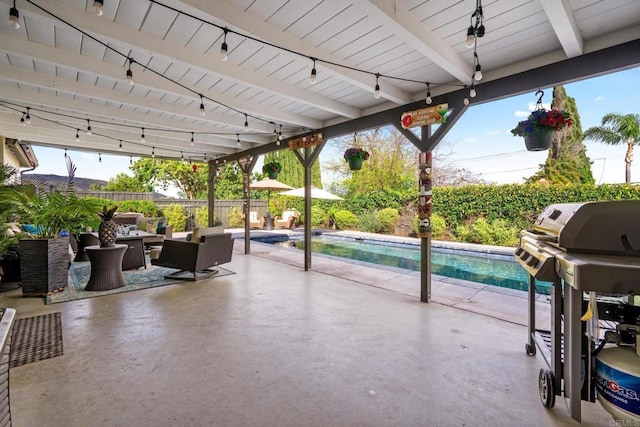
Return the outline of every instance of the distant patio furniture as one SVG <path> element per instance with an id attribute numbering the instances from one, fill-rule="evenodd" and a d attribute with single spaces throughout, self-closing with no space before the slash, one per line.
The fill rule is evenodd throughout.
<path id="1" fill-rule="evenodd" d="M 263 216 L 259 216 L 257 211 L 250 211 L 249 221 L 250 227 L 251 228 L 257 229 L 261 229 L 264 227 L 265 219 Z"/>
<path id="2" fill-rule="evenodd" d="M 172 226 L 168 224 L 166 217 L 151 217 L 147 218 L 144 218 L 140 228 L 153 235 L 145 237 L 143 241 L 146 248 L 150 248 L 152 246 L 161 246 L 165 239 L 169 239 L 172 238 Z"/>
<path id="3" fill-rule="evenodd" d="M 277 228 L 287 228 L 289 229 L 293 228 L 296 222 L 299 217 L 299 212 L 295 209 L 283 210 L 281 217 L 280 215 L 275 217 L 274 226 Z"/>
<path id="4" fill-rule="evenodd" d="M 84 248 L 88 256 L 91 263 L 91 271 L 89 280 L 85 288 L 86 291 L 98 291 L 115 289 L 126 285 L 122 271 L 122 263 L 125 252 L 128 246 L 124 244 L 117 244 L 112 247 L 101 247 L 98 245 L 92 245 Z"/>
<path id="5" fill-rule="evenodd" d="M 116 212 L 112 220 L 117 224 L 122 225 L 132 225 L 141 226 L 144 216 L 142 213 L 134 212 Z"/>
<path id="6" fill-rule="evenodd" d="M 194 281 L 209 277 L 217 273 L 219 271 L 210 268 L 231 261 L 233 246 L 233 236 L 229 233 L 214 234 L 206 235 L 201 238 L 201 242 L 167 239 L 164 243 L 158 259 L 151 259 L 152 264 L 169 268 L 173 268 L 180 271 L 164 276 L 167 278 Z M 187 272 L 191 273 L 191 275 L 183 275 Z"/>

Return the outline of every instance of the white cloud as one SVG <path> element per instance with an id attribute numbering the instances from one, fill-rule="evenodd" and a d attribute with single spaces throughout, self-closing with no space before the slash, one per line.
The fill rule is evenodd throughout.
<path id="1" fill-rule="evenodd" d="M 526 111 L 516 110 L 514 114 L 516 117 L 520 118 L 524 118 L 528 117 L 531 113 L 531 111 Z"/>
<path id="2" fill-rule="evenodd" d="M 487 131 L 486 134 L 490 136 L 498 135 L 502 133 L 502 130 L 495 130 L 493 131 Z"/>
<path id="3" fill-rule="evenodd" d="M 596 102 L 602 101 L 607 99 L 603 96 L 598 96 L 593 100 Z"/>
<path id="4" fill-rule="evenodd" d="M 473 144 L 477 142 L 477 138 L 475 136 L 471 136 L 462 139 L 462 142 L 465 143 Z"/>
<path id="5" fill-rule="evenodd" d="M 516 110 L 514 114 L 515 116 L 520 118 L 524 118 L 528 117 L 531 113 L 533 111 L 536 109 L 536 103 L 534 102 L 529 102 L 528 105 L 528 111 Z M 542 107 L 546 109 L 551 109 L 551 104 L 549 103 L 542 103 Z"/>

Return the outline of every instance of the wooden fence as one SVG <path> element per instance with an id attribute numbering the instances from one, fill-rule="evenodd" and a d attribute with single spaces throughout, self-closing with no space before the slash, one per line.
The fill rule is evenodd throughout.
<path id="1" fill-rule="evenodd" d="M 149 200 L 154 202 L 158 207 L 161 210 L 172 204 L 177 204 L 184 207 L 187 217 L 187 227 L 189 231 L 192 226 L 199 225 L 195 223 L 195 218 L 196 210 L 203 206 L 208 206 L 208 200 L 197 200 L 168 198 L 160 199 L 153 199 L 153 193 L 114 192 L 102 191 L 81 192 L 80 195 L 85 196 L 97 197 L 112 200 L 115 202 L 126 200 Z M 214 214 L 217 219 L 221 221 L 223 226 L 229 228 L 229 212 L 234 207 L 242 208 L 243 204 L 243 200 L 237 199 L 229 199 L 227 200 L 215 200 L 214 205 Z M 267 210 L 267 204 L 266 200 L 251 200 L 250 204 L 252 210 L 257 210 L 259 215 L 263 215 Z"/>

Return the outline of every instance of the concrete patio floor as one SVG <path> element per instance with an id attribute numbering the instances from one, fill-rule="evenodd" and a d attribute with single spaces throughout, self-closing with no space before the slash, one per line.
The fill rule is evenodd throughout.
<path id="1" fill-rule="evenodd" d="M 11 412 L 14 426 L 352 426 L 494 426 L 499 425 L 552 426 L 577 425 L 570 419 L 565 401 L 559 398 L 553 410 L 544 409 L 538 397 L 537 372 L 546 365 L 540 356 L 526 356 L 526 298 L 516 291 L 490 290 L 482 285 L 433 279 L 433 303 L 419 302 L 419 274 L 338 261 L 313 254 L 312 271 L 303 271 L 303 253 L 252 242 L 250 255 L 244 255 L 244 241 L 236 239 L 233 261 L 225 266 L 236 275 L 46 306 L 41 298 L 23 298 L 19 290 L 0 294 L 2 306 L 17 308 L 18 318 L 61 311 L 65 355 L 10 369 Z M 584 426 L 610 426 L 610 416 L 596 403 L 582 402 Z"/>

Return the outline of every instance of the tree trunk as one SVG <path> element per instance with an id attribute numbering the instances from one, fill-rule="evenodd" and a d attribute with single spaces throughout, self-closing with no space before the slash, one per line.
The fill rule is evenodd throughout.
<path id="1" fill-rule="evenodd" d="M 627 142 L 628 145 L 625 157 L 625 181 L 627 184 L 631 182 L 631 166 L 633 159 L 634 146 L 633 142 Z"/>

